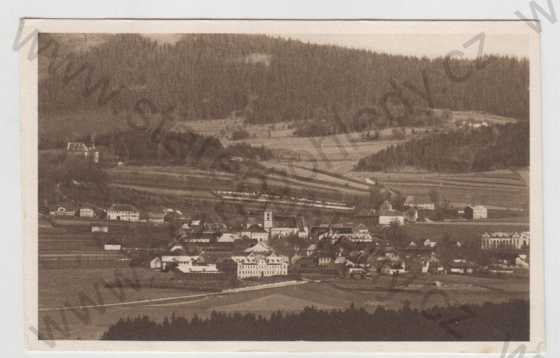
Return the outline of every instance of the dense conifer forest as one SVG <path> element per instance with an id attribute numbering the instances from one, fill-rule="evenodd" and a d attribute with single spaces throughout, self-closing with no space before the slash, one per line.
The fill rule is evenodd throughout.
<path id="1" fill-rule="evenodd" d="M 529 166 L 529 153 L 530 147 L 529 126 L 528 122 L 521 122 L 513 124 L 434 134 L 421 138 L 411 140 L 405 143 L 390 147 L 362 159 L 357 164 L 356 169 L 361 170 L 375 171 L 396 170 L 403 168 L 418 168 L 432 171 L 453 172 L 485 171 L 494 169 L 524 167 Z"/>
<path id="2" fill-rule="evenodd" d="M 391 122 L 407 126 L 416 120 L 417 108 L 444 108 L 454 110 L 477 110 L 522 119 L 529 117 L 529 60 L 510 57 L 486 56 L 480 60 L 448 59 L 442 57 L 433 59 L 393 55 L 327 45 L 319 45 L 262 35 L 208 34 L 187 34 L 174 44 L 160 43 L 138 34 L 58 36 L 51 34 L 40 34 L 39 95 L 41 116 L 96 111 L 117 114 L 137 111 L 141 102 L 144 111 L 173 113 L 181 120 L 225 118 L 239 115 L 254 123 L 269 123 L 287 120 L 322 119 L 328 115 L 352 122 L 344 125 L 349 128 L 363 128 L 363 121 L 358 118 L 365 114 L 368 121 L 383 125 Z"/>
<path id="3" fill-rule="evenodd" d="M 527 301 L 513 301 L 505 303 L 487 303 L 480 305 L 472 305 L 437 307 L 422 310 L 412 309 L 405 304 L 401 310 L 388 310 L 381 307 L 372 312 L 352 306 L 343 310 L 319 310 L 309 306 L 299 313 L 275 312 L 268 318 L 253 314 L 211 312 L 209 318 L 201 318 L 195 315 L 191 320 L 174 315 L 164 318 L 162 322 L 155 322 L 146 316 L 133 318 L 121 319 L 114 324 L 103 334 L 102 339 L 109 340 L 311 340 L 319 341 L 332 340 L 366 341 L 373 340 L 410 341 L 414 340 L 427 341 L 524 341 L 529 339 L 529 305 Z"/>

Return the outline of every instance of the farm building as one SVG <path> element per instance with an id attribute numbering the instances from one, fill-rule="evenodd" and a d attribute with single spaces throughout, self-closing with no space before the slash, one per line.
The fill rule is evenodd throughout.
<path id="1" fill-rule="evenodd" d="M 524 249 L 528 249 L 530 244 L 530 232 L 523 232 L 519 233 L 515 232 L 494 232 L 492 233 L 484 233 L 481 237 L 481 248 L 485 250 L 500 249 L 514 249 L 519 250 Z"/>
<path id="2" fill-rule="evenodd" d="M 85 159 L 91 158 L 96 164 L 99 160 L 99 152 L 95 150 L 95 147 L 88 148 L 86 144 L 82 142 L 68 142 L 66 150 L 67 154 L 77 157 L 82 157 Z"/>
<path id="3" fill-rule="evenodd" d="M 197 256 L 192 259 L 187 260 L 183 260 L 177 263 L 176 269 L 183 273 L 206 273 L 217 274 L 221 271 L 217 269 L 216 264 L 211 263 L 207 263 L 203 256 Z"/>
<path id="4" fill-rule="evenodd" d="M 150 212 L 149 214 L 148 212 L 148 222 L 153 224 L 160 225 L 164 224 L 165 222 L 165 215 L 167 215 L 163 212 L 159 213 L 154 213 Z"/>
<path id="5" fill-rule="evenodd" d="M 65 204 L 60 204 L 56 206 L 53 210 L 50 211 L 50 214 L 56 216 L 75 216 L 77 208 L 73 204 L 69 203 L 63 203 Z"/>
<path id="6" fill-rule="evenodd" d="M 123 246 L 119 243 L 105 243 L 104 246 L 104 250 L 107 251 L 120 251 L 122 247 Z"/>
<path id="7" fill-rule="evenodd" d="M 231 243 L 241 238 L 241 235 L 237 233 L 231 233 L 225 232 L 227 233 L 222 233 L 222 234 L 219 238 L 218 236 L 217 242 L 226 242 Z"/>
<path id="8" fill-rule="evenodd" d="M 368 227 L 362 223 L 337 223 L 332 225 L 324 224 L 318 227 L 311 228 L 311 232 L 313 236 L 319 239 L 326 238 L 332 239 L 334 240 L 342 238 L 346 238 L 356 242 L 371 242 L 373 239 L 369 232 Z"/>
<path id="9" fill-rule="evenodd" d="M 475 206 L 468 206 L 464 208 L 464 214 L 465 218 L 472 220 L 476 220 L 485 219 L 488 217 L 487 207 L 481 205 L 477 205 Z"/>
<path id="10" fill-rule="evenodd" d="M 134 206 L 127 204 L 113 204 L 107 211 L 107 216 L 108 220 L 115 221 L 119 221 L 138 222 L 140 219 L 140 213 Z"/>
<path id="11" fill-rule="evenodd" d="M 108 225 L 104 224 L 92 224 L 91 227 L 91 232 L 99 232 L 106 233 L 110 230 L 109 229 Z"/>
<path id="12" fill-rule="evenodd" d="M 475 264 L 465 259 L 453 259 L 449 264 L 448 271 L 449 273 L 454 274 L 473 274 L 475 269 Z"/>
<path id="13" fill-rule="evenodd" d="M 435 204 L 432 202 L 419 202 L 421 203 L 417 203 L 415 207 L 418 209 L 429 210 L 435 210 Z"/>
<path id="14" fill-rule="evenodd" d="M 176 255 L 165 255 L 156 257 L 150 261 L 150 268 L 155 269 L 159 269 L 164 271 L 172 267 L 178 267 L 181 265 L 185 267 L 191 266 L 196 264 L 200 261 L 202 261 L 200 256 Z"/>
<path id="15" fill-rule="evenodd" d="M 435 205 L 433 202 L 423 201 L 418 201 L 414 196 L 410 195 L 408 196 L 407 196 L 403 204 L 404 208 L 413 208 L 427 210 L 435 210 Z"/>

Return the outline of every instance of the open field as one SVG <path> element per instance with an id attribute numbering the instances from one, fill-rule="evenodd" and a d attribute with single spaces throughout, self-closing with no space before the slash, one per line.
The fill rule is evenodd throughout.
<path id="1" fill-rule="evenodd" d="M 449 201 L 457 206 L 463 206 L 469 203 L 481 203 L 492 209 L 525 209 L 528 205 L 528 170 L 515 171 L 503 170 L 484 173 L 455 174 L 451 173 L 432 173 L 417 171 L 390 173 L 356 172 L 352 170 L 359 159 L 404 140 L 390 140 L 390 127 L 381 131 L 381 140 L 364 142 L 360 138 L 362 133 L 358 132 L 311 138 L 293 137 L 288 122 L 269 124 L 251 124 L 245 126 L 251 137 L 240 141 L 227 140 L 228 129 L 244 125 L 242 119 L 217 119 L 200 121 L 177 121 L 177 125 L 188 127 L 201 134 L 218 136 L 224 145 L 241 142 L 272 149 L 275 153 L 275 159 L 261 162 L 264 167 L 273 169 L 277 172 L 265 172 L 266 180 L 262 179 L 262 173 L 240 178 L 228 173 L 200 171 L 180 166 L 139 166 L 110 169 L 110 177 L 118 185 L 139 186 L 151 190 L 165 190 L 168 195 L 184 195 L 183 191 L 190 191 L 195 196 L 205 196 L 201 193 L 210 187 L 220 190 L 231 190 L 243 185 L 257 191 L 265 186 L 269 188 L 291 188 L 295 194 L 309 192 L 329 198 L 342 200 L 343 195 L 367 195 L 368 186 L 364 179 L 374 177 L 382 183 L 405 194 L 426 198 L 429 191 L 433 189 L 439 190 Z M 125 114 L 97 113 L 72 113 L 79 121 L 68 120 L 70 114 L 44 119 L 41 126 L 46 134 L 54 128 L 69 135 L 82 129 L 107 123 L 103 128 L 109 130 L 126 124 Z M 453 112 L 453 119 L 473 118 L 502 123 L 513 119 L 475 112 Z M 427 128 L 405 128 L 410 138 L 412 129 L 419 131 Z M 68 128 L 57 123 L 68 123 Z"/>
<path id="2" fill-rule="evenodd" d="M 236 174 L 211 171 L 203 171 L 185 167 L 153 166 L 125 166 L 110 169 L 109 174 L 112 184 L 117 187 L 147 191 L 157 194 L 181 196 L 212 200 L 210 192 L 218 190 L 281 193 L 289 196 L 300 197 L 312 197 L 324 200 L 349 201 L 358 196 L 364 196 L 368 194 L 365 186 L 352 181 L 345 181 L 338 178 L 323 175 L 319 178 L 302 175 L 298 173 L 262 169 L 257 167 L 253 168 L 247 173 Z"/>
<path id="3" fill-rule="evenodd" d="M 460 224 L 461 223 L 445 224 L 433 224 L 415 223 L 417 224 L 403 226 L 403 230 L 414 240 L 424 240 L 428 238 L 435 241 L 440 241 L 444 236 L 448 235 L 451 240 L 464 242 L 469 241 L 479 241 L 482 234 L 486 232 L 514 232 L 529 231 L 529 223 L 512 224 L 492 223 L 478 223 L 474 224 L 470 223 Z"/>
<path id="4" fill-rule="evenodd" d="M 529 188 L 524 179 L 526 171 L 497 170 L 491 172 L 469 173 L 447 173 L 413 172 L 390 173 L 376 172 L 352 172 L 347 175 L 357 179 L 375 178 L 382 183 L 407 195 L 414 195 L 426 201 L 430 190 L 437 190 L 443 194 L 445 198 L 458 207 L 473 203 L 486 205 L 490 209 L 524 210 L 528 207 L 529 193 Z"/>
<path id="5" fill-rule="evenodd" d="M 440 305 L 467 303 L 501 302 L 516 298 L 528 299 L 528 279 L 506 279 L 454 276 L 433 276 L 401 277 L 395 285 L 391 277 L 381 276 L 372 280 L 352 280 L 323 276 L 319 280 L 298 285 L 241 292 L 216 294 L 193 293 L 186 290 L 157 289 L 148 287 L 117 289 L 98 287 L 96 292 L 95 284 L 109 277 L 115 277 L 111 269 L 85 271 L 46 270 L 40 274 L 39 305 L 44 309 L 39 312 L 41 333 L 48 336 L 45 320 L 50 319 L 60 325 L 63 316 L 68 322 L 68 337 L 80 339 L 94 339 L 99 337 L 110 324 L 123 317 L 146 315 L 158 321 L 174 313 L 181 316 L 191 317 L 196 314 L 200 317 L 207 317 L 212 310 L 228 312 L 250 312 L 267 316 L 277 310 L 298 311 L 309 305 L 324 309 L 348 307 L 351 303 L 371 311 L 380 306 L 392 309 L 400 309 L 405 302 L 409 302 L 413 308 L 422 308 Z M 48 309 L 67 303 L 71 305 L 109 303 L 141 300 L 147 298 L 168 298 L 181 297 L 160 302 L 151 302 L 135 304 L 60 311 Z M 436 279 L 452 289 L 443 289 L 435 293 L 433 283 Z M 123 268 L 123 277 L 132 279 L 131 274 Z M 81 293 L 86 294 L 92 301 L 83 301 Z M 53 331 L 59 337 L 64 333 Z M 149 275 L 147 270 L 141 275 Z M 87 314 L 90 321 L 85 320 Z"/>
<path id="6" fill-rule="evenodd" d="M 489 209 L 519 211 L 521 216 L 529 216 L 520 212 L 528 208 L 528 187 L 523 179 L 526 171 L 516 172 L 505 170 L 489 172 L 460 174 L 415 172 L 394 173 L 364 172 L 350 172 L 345 175 L 314 170 L 298 163 L 294 164 L 275 161 L 261 162 L 266 168 L 274 168 L 275 172 L 256 171 L 248 176 L 216 172 L 206 172 L 186 167 L 150 166 L 135 166 L 114 168 L 109 171 L 112 182 L 121 187 L 138 187 L 168 195 L 182 195 L 205 198 L 210 190 L 242 190 L 259 191 L 264 189 L 281 190 L 287 189 L 294 195 L 307 195 L 311 193 L 317 197 L 322 197 L 343 200 L 345 195 L 354 196 L 367 196 L 368 185 L 365 178 L 374 178 L 382 184 L 399 191 L 406 195 L 414 195 L 419 200 L 429 200 L 428 193 L 432 190 L 438 190 L 454 207 L 461 207 L 473 203 L 486 205 Z"/>
<path id="7" fill-rule="evenodd" d="M 324 180 L 318 178 L 300 177 L 292 173 L 277 173 L 256 168 L 251 170 L 247 175 L 243 174 L 235 175 L 235 174 L 212 171 L 203 172 L 196 170 L 190 173 L 190 168 L 180 167 L 181 172 L 175 172 L 170 168 L 166 166 L 157 167 L 153 166 L 129 166 L 115 168 L 108 170 L 113 183 L 148 185 L 180 189 L 229 190 L 245 187 L 257 192 L 266 189 L 283 188 L 295 192 L 299 190 L 336 193 L 341 190 L 357 195 L 364 195 L 368 192 L 363 188 L 356 188 L 342 185 L 338 183 Z"/>

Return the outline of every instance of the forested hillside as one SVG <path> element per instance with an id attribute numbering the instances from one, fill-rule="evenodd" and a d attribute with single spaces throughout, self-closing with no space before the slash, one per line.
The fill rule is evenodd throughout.
<path id="1" fill-rule="evenodd" d="M 529 126 L 528 122 L 518 122 L 518 123 L 486 128 L 482 128 L 470 130 L 461 130 L 431 135 L 394 146 L 385 149 L 362 159 L 357 164 L 356 169 L 372 171 L 397 170 L 401 168 L 414 167 L 434 171 L 462 172 L 473 171 L 484 171 L 494 169 L 528 166 L 530 145 Z"/>
<path id="2" fill-rule="evenodd" d="M 521 119 L 528 119 L 528 92 L 529 76 L 527 60 L 507 57 L 487 57 L 478 68 L 474 60 L 451 60 L 446 68 L 444 58 L 433 59 L 398 56 L 333 46 L 317 45 L 260 35 L 204 34 L 185 35 L 175 44 L 162 44 L 140 35 L 129 34 L 92 36 L 77 33 L 74 37 L 40 34 L 39 77 L 40 118 L 84 111 L 115 114 L 138 111 L 138 102 L 143 104 L 142 111 L 171 113 L 180 120 L 222 118 L 235 114 L 246 117 L 249 122 L 275 122 L 283 120 L 299 120 L 333 115 L 337 118 L 356 118 L 350 115 L 366 108 L 374 109 L 365 113 L 381 124 L 391 120 L 401 125 L 414 120 L 415 108 L 446 108 L 454 110 L 478 110 Z M 362 128 L 354 122 L 349 126 Z"/>

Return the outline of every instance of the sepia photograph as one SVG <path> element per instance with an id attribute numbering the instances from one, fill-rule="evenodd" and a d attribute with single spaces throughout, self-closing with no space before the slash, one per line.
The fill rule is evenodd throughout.
<path id="1" fill-rule="evenodd" d="M 283 350 L 272 342 L 292 342 L 292 350 L 320 350 L 344 341 L 346 350 L 399 351 L 408 344 L 419 344 L 417 351 L 465 352 L 501 352 L 504 342 L 538 343 L 544 340 L 544 315 L 539 44 L 539 36 L 523 21 L 304 21 L 30 20 L 24 27 L 36 39 L 35 53 L 21 53 L 24 158 L 26 323 L 28 339 L 40 349 L 99 347 L 175 347 L 210 350 L 223 343 L 228 351 L 254 343 L 257 350 Z"/>

